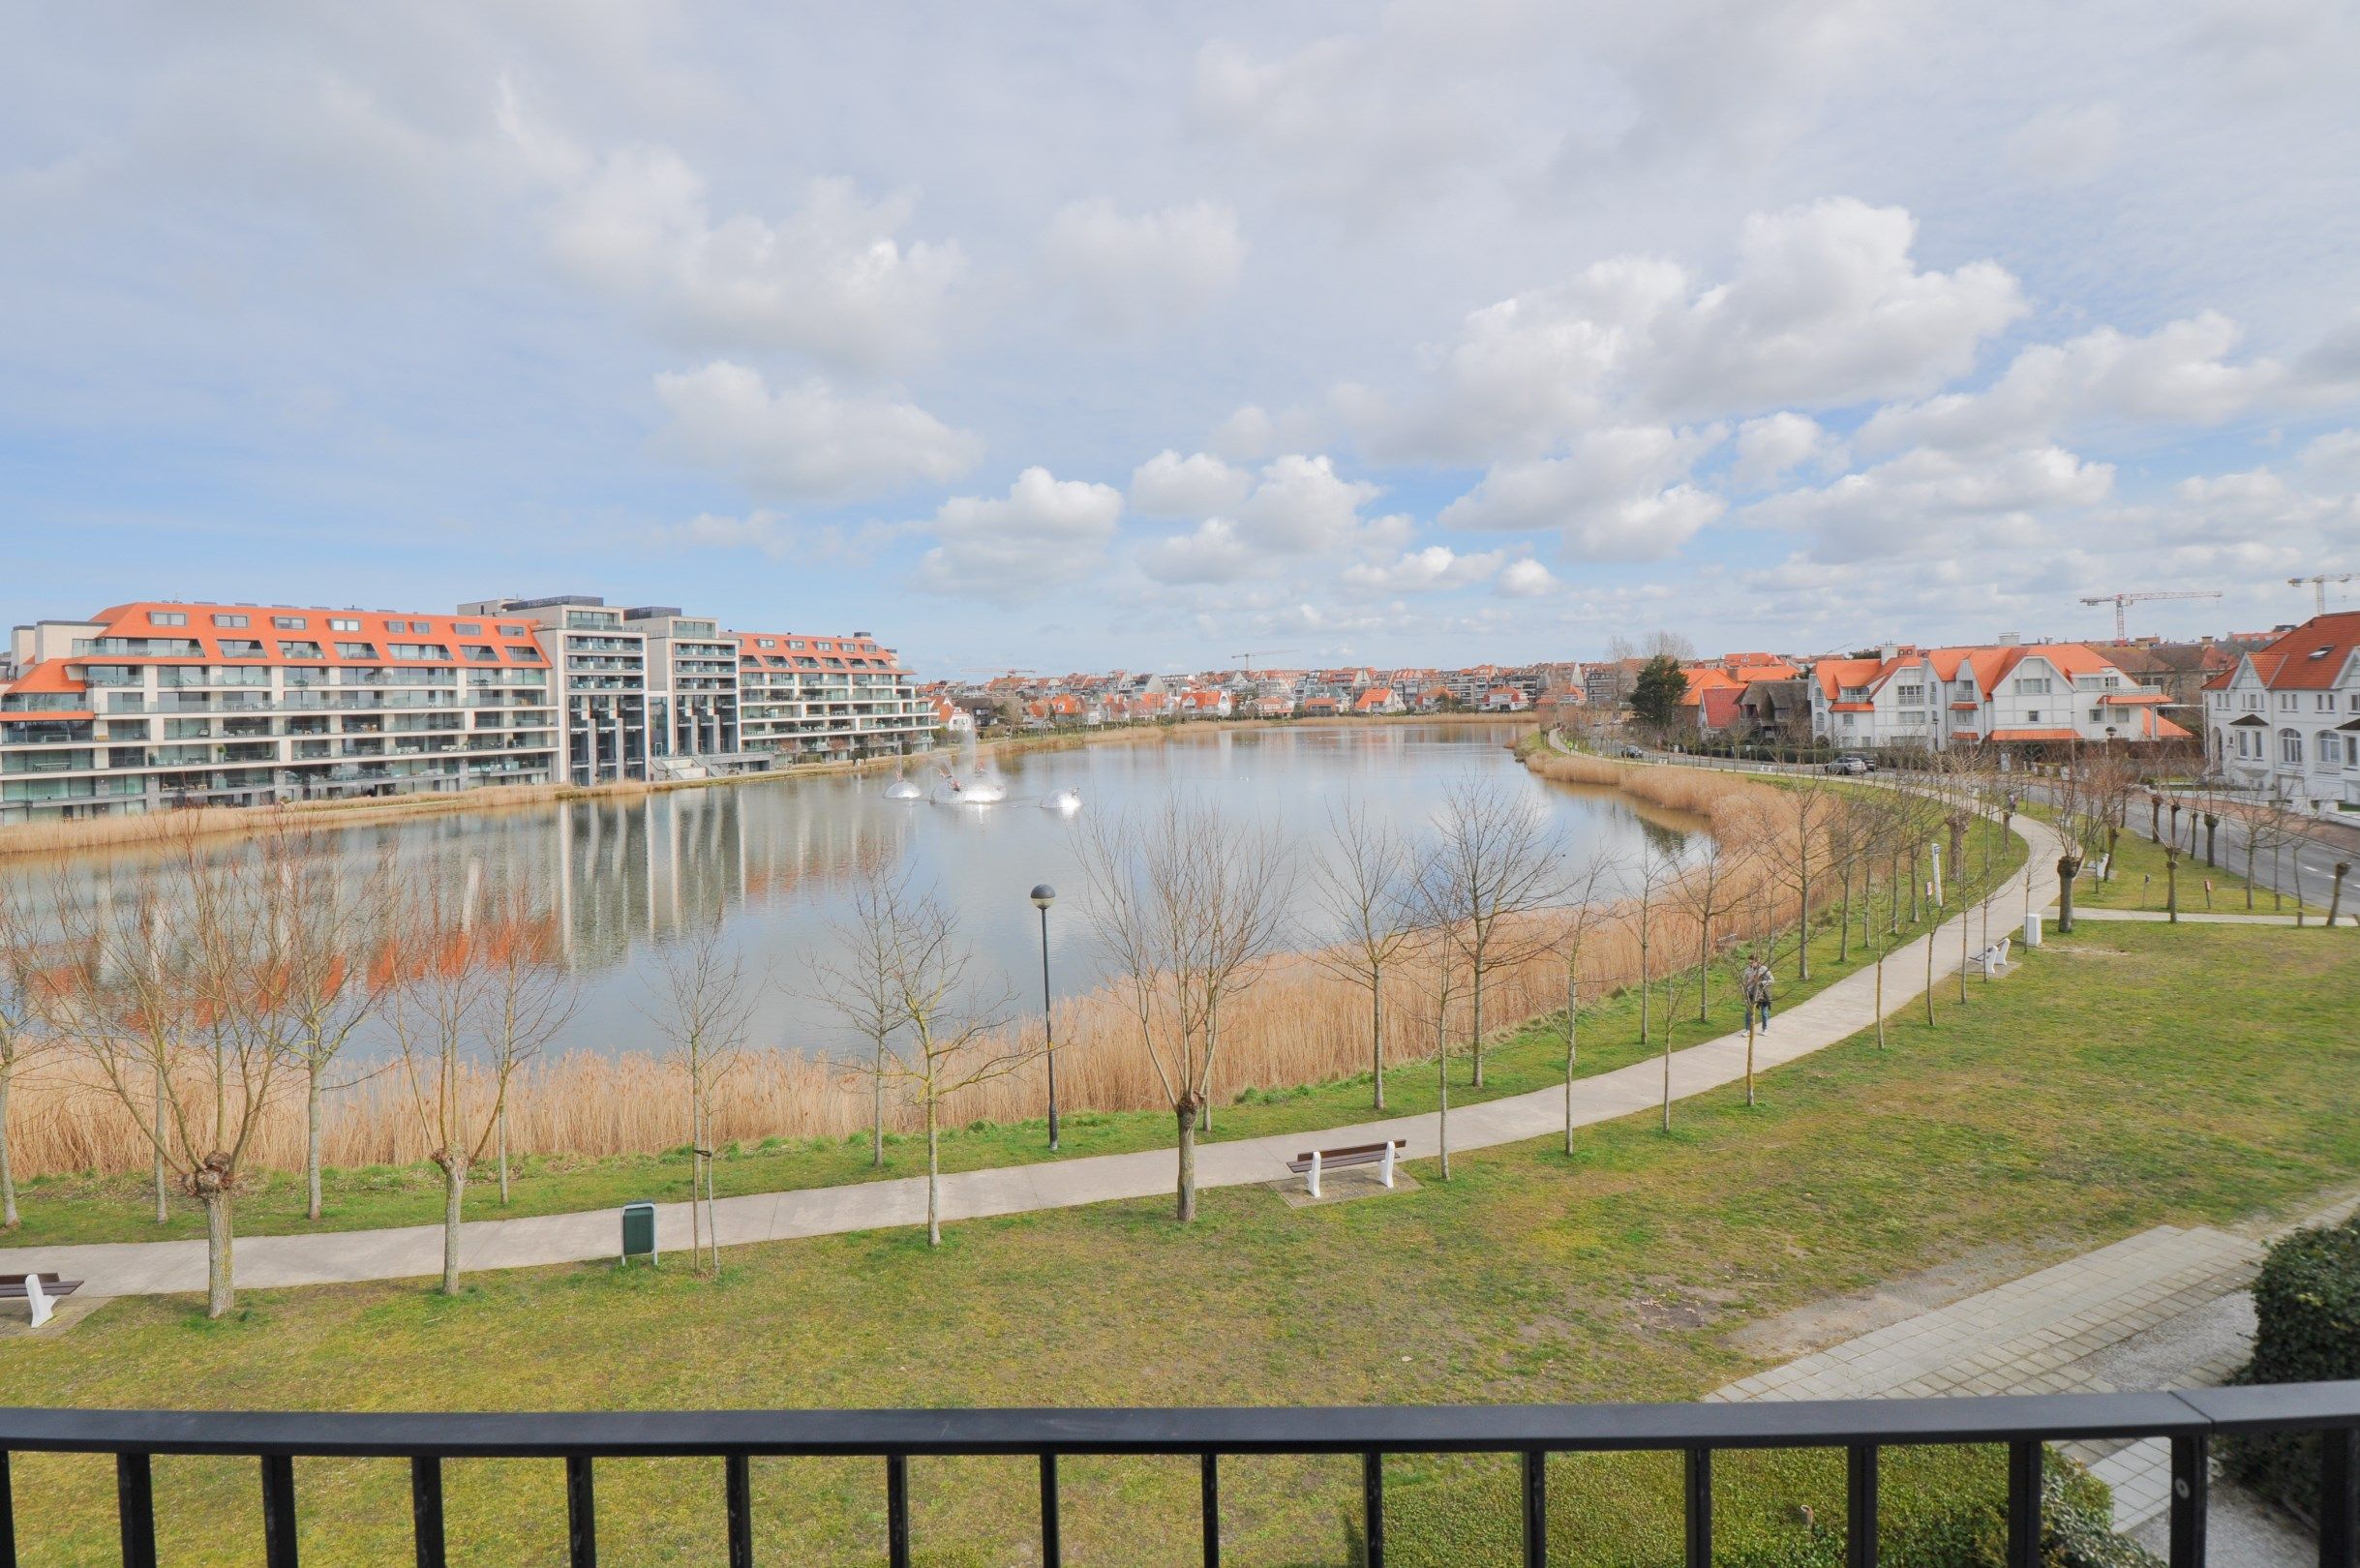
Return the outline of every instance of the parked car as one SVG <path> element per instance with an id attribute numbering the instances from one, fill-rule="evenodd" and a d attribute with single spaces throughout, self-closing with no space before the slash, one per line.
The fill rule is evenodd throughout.
<path id="1" fill-rule="evenodd" d="M 1873 771 L 1873 765 L 1864 758 L 1855 754 L 1846 754 L 1834 758 L 1826 765 L 1826 771 L 1834 774 L 1861 775 Z"/>
<path id="2" fill-rule="evenodd" d="M 1634 744 L 1625 744 L 1620 749 L 1620 755 L 1625 758 L 1636 759 L 1644 758 L 1646 754 L 1642 748 Z"/>

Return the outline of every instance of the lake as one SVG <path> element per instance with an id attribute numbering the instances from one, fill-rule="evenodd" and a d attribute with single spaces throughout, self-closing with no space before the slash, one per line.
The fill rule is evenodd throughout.
<path id="1" fill-rule="evenodd" d="M 864 865 L 887 865 L 960 905 L 983 972 L 1006 978 L 1025 999 L 1038 999 L 1041 927 L 1028 891 L 1043 881 L 1061 890 L 1049 920 L 1050 964 L 1060 992 L 1092 986 L 1102 976 L 1086 928 L 1076 844 L 1085 820 L 1159 805 L 1172 791 L 1223 812 L 1275 822 L 1307 855 L 1320 853 L 1332 813 L 1352 801 L 1412 834 L 1430 826 L 1449 786 L 1469 777 L 1498 778 L 1551 814 L 1575 854 L 1628 852 L 1646 836 L 1684 840 L 1683 825 L 1608 792 L 1545 783 L 1529 774 L 1506 748 L 1524 725 L 1408 724 L 1248 728 L 1028 753 L 999 765 L 1007 798 L 995 804 L 946 803 L 931 761 L 910 772 L 928 799 L 889 799 L 892 773 L 779 779 L 628 798 L 460 813 L 323 834 L 335 853 L 361 869 L 390 846 L 406 880 L 462 876 L 469 860 L 480 861 L 489 884 L 515 877 L 551 891 L 562 943 L 583 987 L 583 1004 L 554 1051 L 648 1049 L 651 955 L 691 922 L 719 916 L 727 941 L 770 984 L 757 1043 L 831 1051 L 845 1043 L 831 1015 L 807 995 L 811 962 L 845 911 L 850 877 Z M 1295 946 L 1316 947 L 1328 939 L 1305 878 L 1298 881 Z M 1077 790 L 1079 811 L 1043 809 L 1045 796 Z M 74 875 L 98 875 L 104 859 L 77 861 Z"/>

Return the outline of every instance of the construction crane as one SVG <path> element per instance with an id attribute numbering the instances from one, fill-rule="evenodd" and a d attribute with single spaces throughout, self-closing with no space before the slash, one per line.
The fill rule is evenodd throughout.
<path id="1" fill-rule="evenodd" d="M 1249 676 L 1253 673 L 1252 659 L 1258 656 L 1271 656 L 1293 653 L 1294 649 L 1259 649 L 1229 652 L 1227 656 L 1239 662 L 1241 670 Z"/>
<path id="2" fill-rule="evenodd" d="M 2088 605 L 2110 603 L 2114 606 L 2116 628 L 2116 641 L 2121 642 L 2127 639 L 2126 607 L 2134 602 L 2182 599 L 2217 599 L 2223 596 L 2221 590 L 2149 590 L 2082 597 L 2081 602 Z"/>
<path id="3" fill-rule="evenodd" d="M 2306 577 L 2294 577 L 2287 580 L 2288 585 L 2298 587 L 2308 584 L 2314 586 L 2316 593 L 2316 613 L 2323 616 L 2327 611 L 2327 585 L 2331 583 L 2342 584 L 2360 580 L 2360 573 L 2344 573 L 2340 574 L 2317 574 Z"/>

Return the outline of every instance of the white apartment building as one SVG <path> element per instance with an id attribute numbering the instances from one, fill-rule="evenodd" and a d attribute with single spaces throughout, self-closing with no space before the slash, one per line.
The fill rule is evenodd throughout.
<path id="1" fill-rule="evenodd" d="M 767 753 L 786 762 L 903 755 L 929 747 L 936 725 L 934 706 L 920 699 L 913 676 L 900 666 L 897 655 L 864 631 L 845 637 L 737 632 L 741 743 L 745 751 Z"/>
<path id="2" fill-rule="evenodd" d="M 650 766 L 648 637 L 625 623 L 623 611 L 607 607 L 602 596 L 560 595 L 536 598 L 486 600 L 461 606 L 461 614 L 517 618 L 535 626 L 557 675 L 565 754 L 565 781 L 582 786 L 649 778 Z"/>
<path id="3" fill-rule="evenodd" d="M 768 759 L 741 749 L 740 738 L 738 641 L 711 618 L 687 617 L 678 607 L 644 607 L 624 611 L 624 625 L 647 637 L 649 732 L 653 767 L 658 776 L 699 777 L 763 765 Z"/>
<path id="4" fill-rule="evenodd" d="M 2162 714 L 2165 694 L 2139 682 L 2083 645 L 2001 645 L 1942 648 L 1886 648 L 1875 657 L 1819 660 L 1812 666 L 1808 687 L 1813 734 L 1835 747 L 1941 749 L 1955 742 L 2027 744 L 2187 739 L 2192 733 Z"/>
<path id="5" fill-rule="evenodd" d="M 9 657 L 15 676 L 0 689 L 0 823 L 145 812 L 170 807 L 454 791 L 484 785 L 551 782 L 560 748 L 548 661 L 530 624 L 515 618 L 426 616 L 280 606 L 144 602 L 113 607 L 84 621 L 46 620 L 15 629 Z"/>
<path id="6" fill-rule="evenodd" d="M 2206 683 L 2206 750 L 2215 769 L 2236 786 L 2319 813 L 2360 806 L 2360 611 L 2315 617 L 2261 649 L 2241 655 L 2235 666 Z"/>

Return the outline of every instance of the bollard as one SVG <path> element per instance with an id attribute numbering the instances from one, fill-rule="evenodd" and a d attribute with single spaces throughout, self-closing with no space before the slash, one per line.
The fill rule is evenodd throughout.
<path id="1" fill-rule="evenodd" d="M 1308 1174 L 1308 1192 L 1314 1198 L 1321 1197 L 1321 1152 L 1316 1150 L 1312 1153 L 1310 1168 Z"/>

